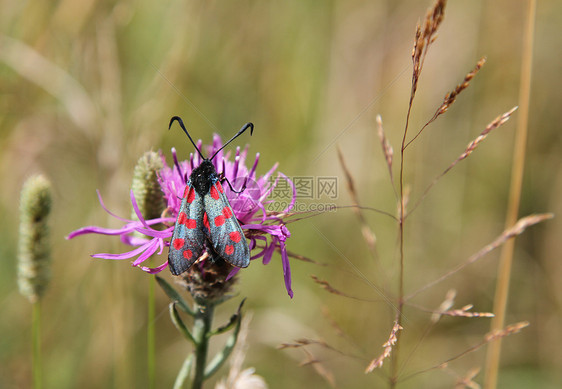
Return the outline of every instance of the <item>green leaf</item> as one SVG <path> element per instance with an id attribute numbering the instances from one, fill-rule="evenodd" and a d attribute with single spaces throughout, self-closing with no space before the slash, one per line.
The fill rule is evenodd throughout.
<path id="1" fill-rule="evenodd" d="M 178 374 L 174 383 L 173 389 L 181 389 L 186 381 L 189 379 L 191 372 L 191 368 L 193 361 L 194 354 L 190 354 L 185 360 Z"/>
<path id="2" fill-rule="evenodd" d="M 245 300 L 244 298 L 241 303 L 236 314 L 231 317 L 231 322 L 235 323 L 235 328 L 233 332 L 227 341 L 223 349 L 218 353 L 215 356 L 207 366 L 205 370 L 205 380 L 212 376 L 215 372 L 219 370 L 220 368 L 228 358 L 232 352 L 236 344 L 238 336 L 240 329 L 242 319 L 242 315 L 240 311 Z M 219 333 L 220 327 L 215 333 Z M 226 325 L 230 327 L 230 322 Z"/>
<path id="3" fill-rule="evenodd" d="M 197 346 L 197 342 L 196 341 L 185 325 L 181 319 L 177 310 L 175 307 L 176 304 L 177 303 L 173 302 L 169 304 L 170 315 L 173 323 L 179 331 L 183 334 L 186 339 L 190 340 L 193 344 Z"/>
<path id="4" fill-rule="evenodd" d="M 215 330 L 208 333 L 207 336 L 208 337 L 214 336 L 226 332 L 232 328 L 239 321 L 241 314 L 241 309 L 246 299 L 243 299 L 238 308 L 236 313 L 231 316 L 228 323 L 220 327 Z"/>
<path id="5" fill-rule="evenodd" d="M 179 293 L 166 281 L 162 278 L 156 276 L 156 279 L 159 285 L 170 299 L 174 302 L 177 303 L 181 310 L 187 313 L 192 316 L 196 315 Z"/>

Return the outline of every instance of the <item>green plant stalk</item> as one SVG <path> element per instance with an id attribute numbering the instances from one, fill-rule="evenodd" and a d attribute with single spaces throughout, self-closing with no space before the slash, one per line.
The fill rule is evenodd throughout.
<path id="1" fill-rule="evenodd" d="M 201 389 L 205 378 L 206 361 L 208 352 L 209 335 L 211 328 L 214 311 L 214 306 L 212 303 L 198 302 L 195 307 L 196 315 L 194 321 L 193 332 L 193 336 L 196 342 L 194 377 L 192 385 L 192 389 Z"/>
<path id="2" fill-rule="evenodd" d="M 147 357 L 148 379 L 148 387 L 151 389 L 155 389 L 156 385 L 155 384 L 155 287 L 156 281 L 155 276 L 149 278 L 148 314 L 147 337 Z"/>
<path id="3" fill-rule="evenodd" d="M 519 119 L 516 132 L 509 199 L 506 220 L 506 228 L 513 226 L 517 220 L 519 210 L 525 161 L 525 152 L 527 140 L 529 107 L 531 83 L 533 43 L 536 6 L 536 0 L 529 0 L 525 32 L 523 36 L 523 44 L 519 102 Z M 492 320 L 491 331 L 501 330 L 504 326 L 514 248 L 515 239 L 511 239 L 503 245 L 499 263 L 494 302 L 494 311 L 495 316 Z M 497 387 L 497 382 L 501 349 L 501 338 L 489 344 L 485 369 L 485 377 L 484 388 L 493 389 Z"/>
<path id="4" fill-rule="evenodd" d="M 32 359 L 33 381 L 33 387 L 36 389 L 40 389 L 42 386 L 42 365 L 40 347 L 41 340 L 40 335 L 40 300 L 36 300 L 32 305 Z"/>

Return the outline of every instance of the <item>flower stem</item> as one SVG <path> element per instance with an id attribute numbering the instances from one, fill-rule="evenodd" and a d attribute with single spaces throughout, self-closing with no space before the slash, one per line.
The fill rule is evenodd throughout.
<path id="1" fill-rule="evenodd" d="M 205 378 L 205 372 L 209 338 L 208 335 L 211 330 L 212 321 L 214 312 L 214 307 L 213 303 L 199 302 L 195 306 L 195 316 L 193 330 L 193 336 L 196 342 L 195 357 L 195 373 L 192 385 L 192 389 L 201 389 Z"/>
<path id="2" fill-rule="evenodd" d="M 149 389 L 153 389 L 156 387 L 155 382 L 155 288 L 156 280 L 154 276 L 149 278 L 148 312 L 147 337 L 147 355 L 148 385 Z"/>
<path id="3" fill-rule="evenodd" d="M 33 351 L 32 356 L 32 365 L 33 375 L 34 389 L 40 389 L 42 386 L 42 366 L 40 348 L 40 300 L 36 300 L 32 305 L 32 347 Z"/>

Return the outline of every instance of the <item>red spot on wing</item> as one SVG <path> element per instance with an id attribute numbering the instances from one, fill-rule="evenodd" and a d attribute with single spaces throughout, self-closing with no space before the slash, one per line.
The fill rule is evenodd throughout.
<path id="1" fill-rule="evenodd" d="M 209 230 L 210 230 L 210 227 L 208 217 L 206 212 L 205 211 L 203 218 L 203 223 L 205 227 Z"/>
<path id="2" fill-rule="evenodd" d="M 195 191 L 193 187 L 192 186 L 189 190 L 189 193 L 188 191 L 187 196 L 183 196 L 187 198 L 187 202 L 190 203 L 192 203 L 194 201 L 195 197 Z M 187 187 L 186 188 L 187 190 Z"/>
<path id="3" fill-rule="evenodd" d="M 215 217 L 214 222 L 217 227 L 221 226 L 225 223 L 225 219 L 223 215 L 218 215 L 220 216 Z"/>
<path id="4" fill-rule="evenodd" d="M 223 193 L 223 188 L 221 184 L 219 183 L 221 182 L 217 182 L 216 184 L 217 188 L 220 193 Z"/>
<path id="5" fill-rule="evenodd" d="M 180 214 L 178 216 L 177 223 L 180 224 L 185 224 L 187 220 L 187 216 L 184 212 L 180 212 Z"/>
<path id="6" fill-rule="evenodd" d="M 184 246 L 185 240 L 181 238 L 178 238 L 173 240 L 173 247 L 177 250 L 181 249 Z"/>
<path id="7" fill-rule="evenodd" d="M 192 219 L 187 219 L 185 224 L 188 229 L 192 229 L 196 228 L 197 225 L 196 220 Z"/>
<path id="8" fill-rule="evenodd" d="M 234 231 L 229 234 L 230 239 L 236 243 L 240 242 L 241 238 L 241 234 L 237 231 Z"/>
<path id="9" fill-rule="evenodd" d="M 225 252 L 227 255 L 231 255 L 234 251 L 234 247 L 231 245 L 226 245 L 225 248 Z"/>
<path id="10" fill-rule="evenodd" d="M 217 185 L 213 185 L 210 190 L 210 194 L 213 199 L 218 200 L 219 198 L 219 193 L 217 189 Z"/>
<path id="11" fill-rule="evenodd" d="M 222 213 L 226 219 L 230 218 L 232 215 L 232 211 L 229 206 L 225 206 L 222 211 Z"/>
<path id="12" fill-rule="evenodd" d="M 192 251 L 188 249 L 183 252 L 183 257 L 186 259 L 191 259 L 191 258 L 193 255 Z"/>

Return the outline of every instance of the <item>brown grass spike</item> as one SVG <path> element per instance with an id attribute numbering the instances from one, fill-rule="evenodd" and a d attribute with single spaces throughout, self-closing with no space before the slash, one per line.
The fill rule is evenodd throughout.
<path id="1" fill-rule="evenodd" d="M 358 197 L 353 178 L 349 170 L 346 165 L 344 160 L 343 155 L 339 147 L 337 147 L 337 151 L 339 160 L 345 175 L 348 186 L 348 189 L 353 203 L 356 207 L 353 208 L 354 213 L 356 214 L 360 221 L 362 234 L 367 244 L 373 255 L 375 255 L 376 245 L 376 236 L 367 223 L 366 219 L 363 213 L 359 207 Z"/>
<path id="2" fill-rule="evenodd" d="M 469 143 L 461 155 L 455 160 L 440 174 L 431 182 L 417 201 L 412 209 L 411 208 L 410 215 L 415 210 L 427 195 L 432 187 L 446 174 L 460 162 L 470 156 L 475 149 L 479 146 L 493 130 L 499 127 L 509 120 L 514 111 L 518 109 L 514 106 L 511 110 L 497 117 L 491 122 L 486 127 L 480 134 L 479 136 Z"/>
<path id="3" fill-rule="evenodd" d="M 379 138 L 387 166 L 389 172 L 391 183 L 393 183 L 392 163 L 393 159 L 393 153 L 394 155 L 393 149 L 385 135 L 382 122 L 382 117 L 379 115 L 376 116 L 377 130 L 377 134 Z"/>
<path id="4" fill-rule="evenodd" d="M 368 366 L 365 371 L 365 373 L 369 373 L 373 371 L 373 370 L 377 368 L 382 367 L 384 359 L 389 357 L 392 351 L 393 346 L 397 343 L 397 332 L 403 329 L 398 323 L 399 322 L 394 322 L 393 328 L 391 330 L 389 338 L 383 345 L 384 349 L 383 353 L 378 357 L 373 360 Z"/>
<path id="5" fill-rule="evenodd" d="M 437 109 L 432 117 L 404 147 L 408 147 L 422 132 L 426 127 L 438 118 L 441 114 L 445 113 L 454 102 L 455 102 L 458 95 L 469 86 L 470 82 L 484 65 L 486 60 L 483 56 L 477 63 L 474 69 L 467 74 L 464 79 L 462 83 L 458 84 L 453 91 L 447 93 L 444 98 L 442 103 L 438 109 Z"/>
<path id="6" fill-rule="evenodd" d="M 410 299 L 425 290 L 433 286 L 458 272 L 467 266 L 473 263 L 500 246 L 510 239 L 522 233 L 527 228 L 546 220 L 553 218 L 553 214 L 549 213 L 544 214 L 536 214 L 527 216 L 522 218 L 512 227 L 506 230 L 492 242 L 485 246 L 466 261 L 437 279 L 427 284 L 423 287 L 405 297 L 405 301 Z"/>

